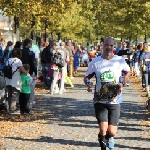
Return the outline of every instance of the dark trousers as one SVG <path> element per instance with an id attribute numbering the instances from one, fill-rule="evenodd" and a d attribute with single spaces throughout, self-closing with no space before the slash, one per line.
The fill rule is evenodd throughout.
<path id="1" fill-rule="evenodd" d="M 5 101 L 6 108 L 8 112 L 11 111 L 17 110 L 16 109 L 16 104 L 19 92 L 18 90 L 10 85 L 7 85 L 6 88 L 7 93 L 6 102 Z"/>
<path id="2" fill-rule="evenodd" d="M 42 70 L 43 80 L 46 86 L 47 86 L 46 79 L 47 70 L 46 69 L 46 63 L 42 63 Z"/>
<path id="3" fill-rule="evenodd" d="M 29 101 L 30 95 L 31 94 L 24 93 L 20 93 L 19 97 L 20 111 L 22 113 L 29 113 L 28 105 L 27 105 Z"/>
<path id="4" fill-rule="evenodd" d="M 46 78 L 46 84 L 49 89 L 51 88 L 52 78 Z"/>

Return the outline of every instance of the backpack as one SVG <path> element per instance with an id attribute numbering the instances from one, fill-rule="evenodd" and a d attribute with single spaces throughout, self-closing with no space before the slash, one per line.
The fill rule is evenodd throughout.
<path id="1" fill-rule="evenodd" d="M 53 59 L 53 63 L 57 65 L 59 69 L 60 68 L 64 67 L 64 59 L 63 61 L 62 57 L 61 53 L 60 53 L 56 51 L 56 53 L 54 53 Z"/>
<path id="2" fill-rule="evenodd" d="M 13 73 L 12 70 L 12 64 L 17 60 L 14 60 L 10 65 L 9 63 L 9 59 L 8 61 L 8 65 L 5 65 L 3 69 L 4 75 L 4 77 L 7 77 L 8 79 L 12 79 L 13 74 L 17 71 L 18 67 Z"/>
<path id="3" fill-rule="evenodd" d="M 0 90 L 1 90 L 5 87 L 6 83 L 3 72 L 1 70 L 0 73 Z"/>

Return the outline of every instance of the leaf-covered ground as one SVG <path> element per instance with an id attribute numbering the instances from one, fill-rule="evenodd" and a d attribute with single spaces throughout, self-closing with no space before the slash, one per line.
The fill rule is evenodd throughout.
<path id="1" fill-rule="evenodd" d="M 70 89 L 68 84 L 66 84 L 67 92 L 63 95 L 55 95 L 51 97 L 49 94 L 49 90 L 44 87 L 43 83 L 38 83 L 35 90 L 36 94 L 36 102 L 35 107 L 32 111 L 32 115 L 30 116 L 12 115 L 8 115 L 2 111 L 0 117 L 0 146 L 2 150 L 12 150 L 11 148 L 12 144 L 15 147 L 14 150 L 27 150 L 31 149 L 52 150 L 73 150 L 74 148 L 79 149 L 87 150 L 91 149 L 95 150 L 99 149 L 96 137 L 95 136 L 95 132 L 98 132 L 97 127 L 96 121 L 91 107 L 92 103 L 89 99 L 92 98 L 92 94 L 87 94 L 85 85 L 83 87 L 83 79 L 82 77 L 86 69 L 80 71 L 80 77 L 75 77 L 72 82 L 75 83 L 75 88 L 71 90 Z M 131 128 L 130 124 L 122 122 L 119 130 L 119 134 L 124 133 L 123 136 L 128 133 L 141 131 L 140 129 Z M 140 92 L 141 96 L 143 96 L 147 93 L 142 92 L 141 83 L 140 78 L 131 78 L 132 86 Z M 150 121 L 148 117 L 148 111 L 146 115 L 146 120 L 142 120 L 141 130 L 146 126 L 150 127 Z M 117 147 L 121 147 L 126 148 L 124 144 L 118 141 L 123 141 L 125 137 L 121 138 L 123 135 L 118 135 Z M 146 99 L 147 98 L 143 97 L 143 104 Z M 131 112 L 125 111 L 124 115 Z M 132 138 L 130 134 L 127 139 Z M 7 145 L 7 148 L 5 148 L 6 143 L 11 145 Z M 129 114 L 133 117 L 135 114 Z M 131 145 L 134 147 L 135 144 Z"/>
<path id="2" fill-rule="evenodd" d="M 147 100 L 146 93 L 147 92 L 143 92 L 142 86 L 142 82 L 140 77 L 131 77 L 130 79 L 130 83 L 131 82 L 133 87 L 138 90 L 143 100 L 144 105 L 145 104 Z M 141 123 L 144 125 L 150 126 L 150 112 L 146 111 L 145 112 L 146 115 L 145 120 L 144 119 Z M 149 131 L 149 137 L 150 135 L 150 129 Z"/>

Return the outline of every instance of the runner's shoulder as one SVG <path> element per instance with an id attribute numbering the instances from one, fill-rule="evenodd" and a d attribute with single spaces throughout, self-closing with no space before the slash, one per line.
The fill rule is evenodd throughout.
<path id="1" fill-rule="evenodd" d="M 100 56 L 93 58 L 91 62 L 92 63 L 99 62 L 97 61 L 102 61 L 103 59 L 102 60 L 101 56 Z"/>
<path id="2" fill-rule="evenodd" d="M 120 61 L 125 61 L 124 57 L 116 55 L 115 54 L 113 59 Z"/>

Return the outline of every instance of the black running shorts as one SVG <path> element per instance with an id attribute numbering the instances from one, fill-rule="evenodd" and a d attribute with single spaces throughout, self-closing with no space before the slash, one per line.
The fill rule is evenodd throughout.
<path id="1" fill-rule="evenodd" d="M 112 125 L 117 126 L 119 124 L 120 110 L 120 104 L 109 104 L 95 103 L 94 105 L 96 118 L 98 122 L 99 125 L 101 122 L 108 122 L 108 125 Z"/>

